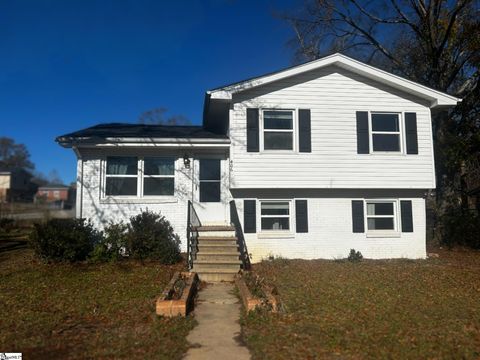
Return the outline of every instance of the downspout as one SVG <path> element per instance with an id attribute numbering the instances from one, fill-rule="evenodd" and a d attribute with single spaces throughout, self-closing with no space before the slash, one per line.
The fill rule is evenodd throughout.
<path id="1" fill-rule="evenodd" d="M 83 177 L 84 171 L 84 163 L 80 153 L 77 147 L 72 147 L 73 150 L 77 157 L 77 160 L 80 161 L 80 166 L 79 168 L 77 163 L 77 192 L 79 192 L 79 195 L 77 195 L 76 204 L 78 211 L 76 215 L 77 218 L 83 218 L 83 191 L 84 175 Z"/>

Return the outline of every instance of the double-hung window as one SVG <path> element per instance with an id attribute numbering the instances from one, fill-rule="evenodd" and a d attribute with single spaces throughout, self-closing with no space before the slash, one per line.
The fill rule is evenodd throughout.
<path id="1" fill-rule="evenodd" d="M 261 219 L 261 231 L 278 230 L 290 230 L 291 226 L 290 225 L 291 214 L 289 201 L 260 201 Z"/>
<path id="2" fill-rule="evenodd" d="M 138 157 L 123 157 L 113 156 L 107 158 L 106 167 L 106 174 L 105 195 L 110 196 L 137 196 L 138 165 Z"/>
<path id="3" fill-rule="evenodd" d="M 395 231 L 397 228 L 397 202 L 393 200 L 366 200 L 367 226 L 368 231 Z"/>
<path id="4" fill-rule="evenodd" d="M 401 128 L 400 117 L 398 113 L 371 113 L 371 136 L 372 152 L 401 152 Z"/>
<path id="5" fill-rule="evenodd" d="M 106 158 L 105 175 L 105 187 L 104 196 L 111 196 L 145 197 L 156 196 L 169 196 L 174 195 L 175 179 L 175 159 L 172 157 L 150 157 L 140 158 L 132 156 L 110 156 Z"/>
<path id="6" fill-rule="evenodd" d="M 174 195 L 174 158 L 150 157 L 145 157 L 143 163 L 144 167 L 143 188 L 143 196 L 155 196 Z"/>
<path id="7" fill-rule="evenodd" d="M 263 150 L 294 150 L 294 110 L 263 110 Z"/>

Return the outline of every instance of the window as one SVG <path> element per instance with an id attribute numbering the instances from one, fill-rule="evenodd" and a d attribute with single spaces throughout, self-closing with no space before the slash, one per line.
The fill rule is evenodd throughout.
<path id="1" fill-rule="evenodd" d="M 53 191 L 53 194 L 54 198 L 59 198 L 60 196 L 60 194 L 58 190 L 54 190 L 56 191 Z"/>
<path id="2" fill-rule="evenodd" d="M 128 196 L 132 197 L 155 196 L 167 196 L 174 195 L 175 159 L 163 157 L 149 157 L 141 158 L 130 156 L 111 156 L 106 159 L 105 182 L 105 196 Z"/>
<path id="3" fill-rule="evenodd" d="M 290 230 L 290 201 L 260 201 L 261 213 L 261 230 Z"/>
<path id="4" fill-rule="evenodd" d="M 106 176 L 105 195 L 112 196 L 137 196 L 138 161 L 137 157 L 107 157 L 106 172 Z"/>
<path id="5" fill-rule="evenodd" d="M 263 150 L 293 150 L 293 146 L 294 133 L 293 128 L 294 123 L 293 118 L 293 110 L 263 110 Z"/>
<path id="6" fill-rule="evenodd" d="M 144 168 L 143 191 L 143 196 L 151 196 L 174 195 L 174 158 L 144 157 Z"/>
<path id="7" fill-rule="evenodd" d="M 220 159 L 200 159 L 200 202 L 220 202 L 220 192 L 221 194 L 220 184 L 221 174 Z"/>
<path id="8" fill-rule="evenodd" d="M 399 114 L 393 113 L 371 113 L 371 124 L 370 128 L 371 130 L 372 148 L 373 152 L 401 152 L 401 136 Z"/>
<path id="9" fill-rule="evenodd" d="M 396 209 L 397 205 L 395 201 L 366 201 L 367 215 L 367 228 L 369 231 L 373 231 L 382 230 L 380 231 L 396 230 Z"/>

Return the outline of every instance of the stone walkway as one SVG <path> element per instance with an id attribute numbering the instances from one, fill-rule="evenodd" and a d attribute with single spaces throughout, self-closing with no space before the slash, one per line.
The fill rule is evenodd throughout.
<path id="1" fill-rule="evenodd" d="M 185 358 L 189 360 L 206 359 L 210 360 L 221 359 L 250 359 L 250 355 L 248 349 L 239 342 L 241 329 L 239 324 L 240 306 L 238 299 L 232 293 L 235 285 L 228 283 L 217 283 L 215 284 L 210 284 L 199 292 L 199 298 L 194 313 L 196 319 L 198 324 L 188 335 L 187 339 L 192 346 L 188 351 Z"/>

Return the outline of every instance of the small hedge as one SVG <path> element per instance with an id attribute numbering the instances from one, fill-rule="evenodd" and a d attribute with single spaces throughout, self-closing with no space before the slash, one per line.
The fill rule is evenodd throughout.
<path id="1" fill-rule="evenodd" d="M 168 220 L 164 217 L 149 211 L 145 211 L 138 215 L 130 218 L 130 224 L 128 225 L 127 240 L 127 251 L 130 256 L 137 259 L 153 259 L 158 260 L 164 264 L 172 264 L 180 261 L 180 240 L 177 234 L 175 234 L 173 228 Z"/>
<path id="2" fill-rule="evenodd" d="M 46 222 L 34 225 L 34 229 L 30 235 L 30 244 L 37 255 L 42 259 L 48 261 L 65 261 L 69 262 L 82 261 L 86 260 L 94 249 L 94 245 L 101 240 L 102 234 L 95 229 L 92 224 L 84 219 L 52 219 Z"/>
<path id="3" fill-rule="evenodd" d="M 48 261 L 66 261 L 71 262 L 89 260 L 96 262 L 117 261 L 125 257 L 129 257 L 142 260 L 147 259 L 157 260 L 164 264 L 172 264 L 181 260 L 180 251 L 180 241 L 178 235 L 174 233 L 173 228 L 168 220 L 156 213 L 146 211 L 130 218 L 130 223 L 111 223 L 101 232 L 97 231 L 92 224 L 84 219 L 53 219 L 41 224 L 35 224 L 34 230 L 30 236 L 30 243 L 36 254 L 42 259 Z"/>

